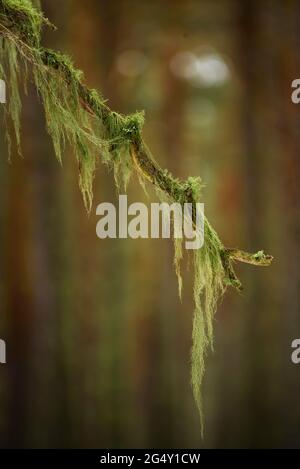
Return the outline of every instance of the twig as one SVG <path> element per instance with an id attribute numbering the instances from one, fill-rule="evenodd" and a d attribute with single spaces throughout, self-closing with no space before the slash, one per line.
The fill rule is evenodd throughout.
<path id="1" fill-rule="evenodd" d="M 184 195 L 185 202 L 195 203 L 189 187 L 187 183 L 174 178 L 168 171 L 162 169 L 159 165 L 153 158 L 139 131 L 131 136 L 131 153 L 134 165 L 138 173 L 144 178 L 150 182 L 157 188 L 165 193 L 172 200 L 177 201 L 179 193 Z M 19 44 L 27 61 L 32 62 L 35 57 L 29 51 L 33 49 L 38 53 L 41 60 L 45 67 L 51 72 L 59 71 L 64 77 L 67 83 L 74 82 L 74 77 L 71 72 L 66 63 L 57 59 L 57 55 L 54 51 L 40 47 L 36 42 L 30 42 L 28 38 L 24 33 L 19 23 L 26 20 L 26 11 L 19 12 L 13 20 L 9 18 L 5 22 L 5 14 L 6 12 L 4 3 L 0 0 L 0 26 L 2 30 L 2 35 L 8 36 L 5 30 L 10 32 L 11 35 Z M 220 247 L 220 255 L 225 274 L 224 281 L 225 283 L 232 286 L 238 290 L 242 290 L 242 286 L 235 273 L 233 267 L 233 261 L 237 261 L 259 266 L 267 266 L 271 264 L 273 257 L 265 254 L 262 250 L 253 254 L 237 249 Z M 78 92 L 82 105 L 89 113 L 102 121 L 104 125 L 113 111 L 103 102 L 99 108 L 99 102 L 95 97 L 93 90 L 90 90 L 78 77 L 76 84 Z M 205 229 L 210 230 L 211 228 L 205 217 Z M 50 24 L 46 19 L 42 19 L 46 24 Z M 118 115 L 125 122 L 125 117 Z M 13 18 L 13 10 L 9 13 Z"/>

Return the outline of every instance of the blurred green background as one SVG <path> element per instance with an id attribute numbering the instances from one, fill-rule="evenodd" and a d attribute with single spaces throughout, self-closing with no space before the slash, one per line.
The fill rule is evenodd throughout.
<path id="1" fill-rule="evenodd" d="M 205 436 L 201 440 L 199 420 L 190 385 L 190 355 L 192 316 L 192 274 L 185 265 L 183 302 L 179 301 L 173 265 L 173 248 L 170 240 L 99 240 L 96 236 L 95 206 L 103 201 L 118 202 L 112 174 L 100 165 L 95 180 L 94 208 L 88 218 L 78 189 L 76 161 L 70 151 L 65 154 L 63 168 L 58 164 L 45 129 L 43 113 L 33 86 L 23 101 L 23 160 L 15 154 L 9 164 L 1 124 L 0 193 L 0 337 L 7 342 L 7 364 L 0 366 L 0 447 L 143 447 L 147 448 L 212 447 L 300 447 L 300 365 L 291 364 L 291 340 L 300 337 L 300 188 L 300 105 L 291 104 L 291 80 L 300 77 L 300 2 L 296 1 L 121 0 L 42 0 L 43 9 L 59 31 L 44 33 L 44 45 L 72 54 L 76 66 L 84 70 L 87 84 L 101 90 L 113 109 L 125 113 L 146 109 L 145 137 L 157 160 L 180 178 L 199 174 L 206 185 L 203 196 L 206 214 L 226 246 L 236 246 L 249 251 L 264 249 L 276 257 L 270 268 L 239 265 L 237 269 L 245 288 L 241 295 L 229 289 L 218 309 L 215 322 L 215 353 L 208 357 L 204 388 Z M 147 200 L 135 176 L 129 186 L 129 202 L 157 200 L 150 188 Z"/>

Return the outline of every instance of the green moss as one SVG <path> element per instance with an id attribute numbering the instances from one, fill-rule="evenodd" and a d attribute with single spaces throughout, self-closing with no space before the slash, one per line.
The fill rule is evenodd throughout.
<path id="1" fill-rule="evenodd" d="M 263 250 L 259 251 L 252 256 L 257 260 L 260 260 L 264 258 L 265 256 L 265 254 Z"/>
<path id="2" fill-rule="evenodd" d="M 10 29 L 12 30 L 16 29 L 21 38 L 33 47 L 38 47 L 40 43 L 40 36 L 42 24 L 45 23 L 50 24 L 38 9 L 34 7 L 31 1 L 27 0 L 0 0 L 0 22 L 10 22 Z"/>
<path id="3" fill-rule="evenodd" d="M 19 85 L 19 63 L 17 54 L 17 50 L 14 44 L 10 43 L 11 44 L 5 44 L 4 49 L 7 59 L 7 73 L 5 73 L 5 80 L 8 85 L 8 91 L 10 98 L 7 107 L 8 113 L 11 119 L 14 130 L 17 145 L 18 153 L 21 154 L 21 139 L 20 135 L 21 125 L 21 113 L 22 105 L 20 96 Z M 10 141 L 8 134 L 7 136 L 8 140 Z"/>

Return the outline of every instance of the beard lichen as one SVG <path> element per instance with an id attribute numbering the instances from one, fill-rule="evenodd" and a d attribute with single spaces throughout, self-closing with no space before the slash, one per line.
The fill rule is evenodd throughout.
<path id="1" fill-rule="evenodd" d="M 19 153 L 21 152 L 21 108 L 20 87 L 22 81 L 24 88 L 31 76 L 44 107 L 47 130 L 52 140 L 55 154 L 61 164 L 66 143 L 71 146 L 78 162 L 79 174 L 79 185 L 87 211 L 91 211 L 93 194 L 93 179 L 99 160 L 113 169 L 117 188 L 126 188 L 131 172 L 135 171 L 143 187 L 146 180 L 154 185 L 161 200 L 167 200 L 171 202 L 192 203 L 194 212 L 195 205 L 200 199 L 201 183 L 200 178 L 189 178 L 185 181 L 174 178 L 167 170 L 163 170 L 153 158 L 141 135 L 145 115 L 140 112 L 127 116 L 111 111 L 100 94 L 84 85 L 82 72 L 75 69 L 68 56 L 40 47 L 41 30 L 43 25 L 52 26 L 39 9 L 39 1 L 31 2 L 27 0 L 0 0 L 0 73 L 8 85 L 9 104 L 3 107 L 6 132 L 9 150 L 11 153 L 11 126 L 13 129 Z M 193 253 L 194 281 L 193 297 L 195 305 L 192 338 L 191 367 L 191 381 L 194 395 L 201 418 L 201 425 L 203 431 L 203 418 L 201 388 L 205 367 L 205 358 L 209 349 L 213 347 L 213 323 L 217 302 L 227 285 L 232 285 L 239 290 L 241 285 L 234 272 L 232 265 L 233 259 L 258 265 L 269 265 L 272 259 L 261 251 L 254 255 L 234 249 L 226 249 L 205 217 L 204 224 L 204 246 Z M 175 251 L 174 262 L 180 297 L 182 288 L 182 280 L 180 266 L 183 256 L 181 239 L 174 239 Z"/>

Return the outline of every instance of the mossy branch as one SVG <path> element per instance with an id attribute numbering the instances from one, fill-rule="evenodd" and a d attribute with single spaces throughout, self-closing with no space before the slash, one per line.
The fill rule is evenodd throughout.
<path id="1" fill-rule="evenodd" d="M 54 28 L 55 27 L 26 1 L 22 0 L 0 0 L 0 27 L 2 35 L 9 37 L 9 33 L 13 34 L 13 38 L 28 61 L 34 61 L 34 57 L 29 53 L 36 48 L 42 62 L 47 68 L 60 72 L 68 83 L 77 89 L 82 105 L 90 113 L 101 120 L 103 124 L 109 123 L 112 116 L 119 120 L 119 125 L 125 128 L 130 120 L 127 116 L 123 116 L 111 110 L 105 103 L 100 101 L 98 93 L 88 88 L 82 81 L 82 74 L 75 70 L 66 56 L 45 48 L 39 47 L 39 32 L 41 24 L 45 24 Z M 167 171 L 162 169 L 154 160 L 143 140 L 140 122 L 135 126 L 132 120 L 133 125 L 127 136 L 128 142 L 131 146 L 131 154 L 136 169 L 140 175 L 166 194 L 174 201 L 187 202 L 194 202 L 193 195 L 189 182 L 176 179 Z M 223 265 L 227 284 L 240 289 L 240 282 L 236 282 L 236 277 L 232 275 L 233 271 L 231 260 L 243 262 L 258 266 L 265 266 L 270 265 L 273 256 L 265 255 L 262 251 L 252 254 L 236 249 L 227 248 L 223 247 Z"/>
<path id="2" fill-rule="evenodd" d="M 7 129 L 9 129 L 9 119 L 13 126 L 18 147 L 20 153 L 20 123 L 21 101 L 19 90 L 20 78 L 20 62 L 24 65 L 23 81 L 26 85 L 28 65 L 31 65 L 33 80 L 44 105 L 47 129 L 53 141 L 56 156 L 60 162 L 64 148 L 67 142 L 73 147 L 78 162 L 79 170 L 79 183 L 87 210 L 91 209 L 93 192 L 92 186 L 99 153 L 103 162 L 113 168 L 117 186 L 126 185 L 132 170 L 136 172 L 141 183 L 148 181 L 156 188 L 160 198 L 181 203 L 195 203 L 200 200 L 201 182 L 200 178 L 191 177 L 186 180 L 175 179 L 167 170 L 162 169 L 153 157 L 143 138 L 142 131 L 144 120 L 143 112 L 127 116 L 112 111 L 98 92 L 89 88 L 84 84 L 82 72 L 75 69 L 69 57 L 42 47 L 40 43 L 42 25 L 53 26 L 29 0 L 0 0 L 0 47 L 0 72 L 7 80 L 10 92 L 10 103 L 5 108 Z M 273 258 L 262 251 L 252 254 L 239 250 L 224 247 L 217 234 L 205 217 L 204 232 L 204 246 L 194 253 L 194 295 L 195 309 L 193 331 L 192 364 L 192 382 L 195 399 L 202 419 L 201 386 L 204 370 L 204 361 L 208 346 L 212 347 L 213 337 L 213 319 L 218 299 L 228 284 L 240 291 L 242 286 L 234 271 L 233 265 L 234 261 L 244 262 L 258 266 L 269 266 Z M 183 256 L 181 243 L 175 239 L 175 268 L 181 290 L 180 262 Z M 7 135 L 9 149 L 11 138 L 8 130 Z"/>
<path id="3" fill-rule="evenodd" d="M 141 131 L 138 127 L 128 139 L 131 144 L 131 153 L 136 169 L 143 177 L 159 189 L 164 192 L 174 201 L 186 202 L 190 202 L 194 203 L 193 194 L 188 181 L 181 181 L 172 177 L 168 171 L 162 169 L 154 160 L 141 135 Z M 227 284 L 241 291 L 241 284 L 233 273 L 233 268 L 231 264 L 231 260 L 238 261 L 258 266 L 269 266 L 274 258 L 270 255 L 265 255 L 263 250 L 253 254 L 237 249 L 223 247 L 223 265 L 226 275 Z M 101 119 L 105 122 L 113 112 L 107 105 L 103 104 L 99 107 L 98 96 L 78 79 L 77 80 L 78 92 L 84 107 L 92 114 Z M 71 79 L 72 73 L 66 63 L 58 54 L 46 49 L 41 49 L 41 55 L 42 61 L 46 66 L 58 69 L 63 72 L 67 81 Z M 118 114 L 119 119 L 125 125 L 126 118 Z M 205 220 L 206 225 L 208 220 Z"/>

